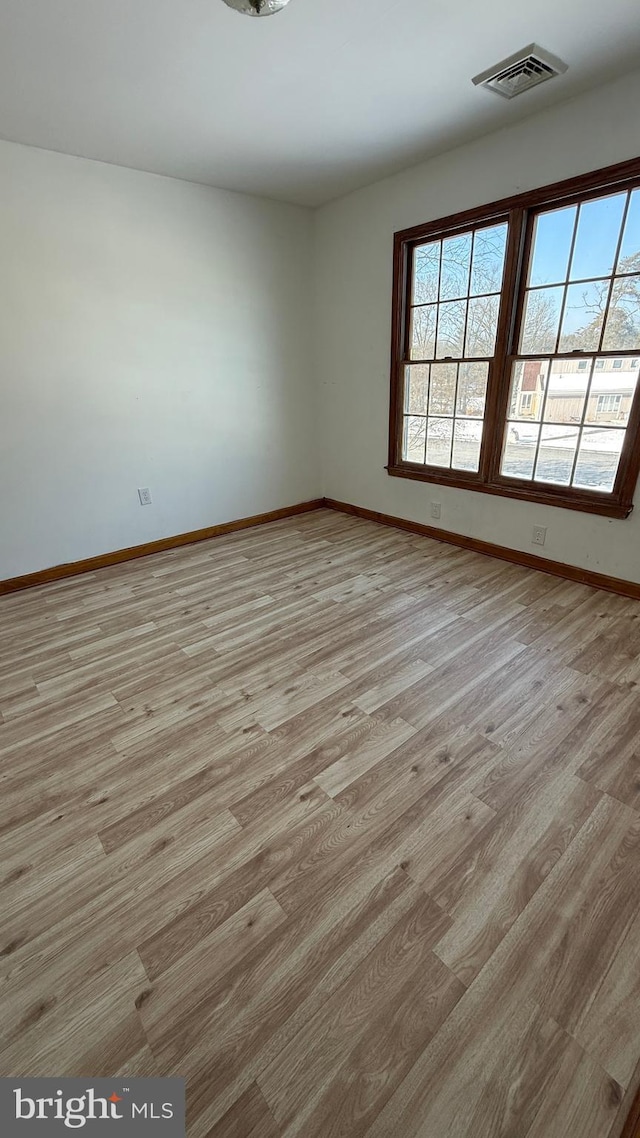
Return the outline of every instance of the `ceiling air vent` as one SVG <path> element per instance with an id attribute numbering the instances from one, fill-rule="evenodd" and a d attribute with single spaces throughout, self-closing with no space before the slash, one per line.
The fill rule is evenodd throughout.
<path id="1" fill-rule="evenodd" d="M 567 71 L 567 65 L 558 58 L 543 50 L 537 44 L 531 44 L 472 79 L 473 85 L 483 86 L 505 98 L 511 99 L 525 91 Z"/>

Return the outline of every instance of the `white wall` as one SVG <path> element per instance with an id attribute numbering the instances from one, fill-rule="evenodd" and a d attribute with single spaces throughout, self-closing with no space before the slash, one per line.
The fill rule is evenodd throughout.
<path id="1" fill-rule="evenodd" d="M 316 348 L 323 403 L 324 495 L 430 525 L 429 502 L 434 499 L 442 503 L 442 528 L 622 578 L 640 581 L 640 504 L 628 520 L 622 521 L 387 476 L 389 375 L 393 232 L 522 191 L 640 155 L 640 75 L 639 71 L 620 80 L 341 199 L 319 210 L 316 221 Z M 545 550 L 531 546 L 531 529 L 535 523 L 548 526 Z"/>
<path id="2" fill-rule="evenodd" d="M 321 494 L 312 380 L 309 369 L 309 312 L 311 213 L 298 208 L 0 141 L 0 579 L 306 500 Z M 151 487 L 154 505 L 138 505 L 137 487 Z"/>

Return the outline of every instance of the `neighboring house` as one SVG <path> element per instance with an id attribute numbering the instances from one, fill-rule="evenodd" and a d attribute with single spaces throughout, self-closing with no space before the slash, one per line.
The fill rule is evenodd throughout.
<path id="1" fill-rule="evenodd" d="M 523 367 L 521 388 L 519 393 L 515 393 L 515 405 L 514 412 L 517 417 L 537 419 L 540 417 L 540 411 L 544 394 L 544 371 L 541 371 L 541 362 L 528 360 L 524 362 Z"/>
<path id="2" fill-rule="evenodd" d="M 586 418 L 588 422 L 613 424 L 626 422 L 636 385 L 640 360 L 635 357 L 597 359 L 589 390 L 589 402 Z M 585 392 L 589 379 L 588 360 L 579 359 L 557 362 L 549 377 L 544 417 L 547 422 L 581 422 Z M 526 361 L 523 366 L 521 386 L 514 394 L 514 410 L 516 418 L 536 420 L 540 418 L 542 404 L 545 398 L 545 371 L 538 361 Z"/>

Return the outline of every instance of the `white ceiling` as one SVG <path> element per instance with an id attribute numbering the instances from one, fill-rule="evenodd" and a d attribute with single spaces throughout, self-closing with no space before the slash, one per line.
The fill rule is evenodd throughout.
<path id="1" fill-rule="evenodd" d="M 243 17 L 217 0 L 0 0 L 0 137 L 127 166 L 314 206 L 469 138 L 511 122 L 638 65 L 640 49 L 639 0 L 293 0 L 283 12 L 262 20 Z M 564 59 L 570 70 L 563 76 L 510 102 L 472 86 L 470 77 L 533 41 Z"/>

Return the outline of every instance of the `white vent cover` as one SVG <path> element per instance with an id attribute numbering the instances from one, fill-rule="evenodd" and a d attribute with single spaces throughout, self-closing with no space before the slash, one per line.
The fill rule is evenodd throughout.
<path id="1" fill-rule="evenodd" d="M 530 45 L 473 78 L 473 84 L 483 86 L 510 100 L 525 91 L 567 71 L 567 65 L 556 57 L 545 51 L 535 44 Z"/>

